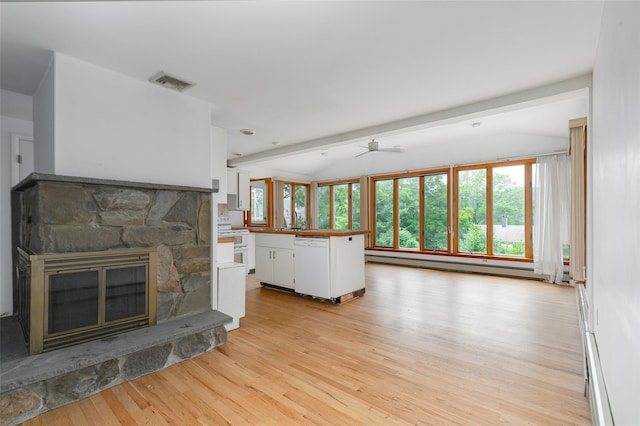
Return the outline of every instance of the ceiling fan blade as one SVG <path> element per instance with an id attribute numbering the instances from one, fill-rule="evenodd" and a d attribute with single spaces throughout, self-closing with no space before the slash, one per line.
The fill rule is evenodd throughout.
<path id="1" fill-rule="evenodd" d="M 373 151 L 366 151 L 364 152 L 363 152 L 353 157 L 356 158 L 357 158 L 369 153 Z"/>
<path id="2" fill-rule="evenodd" d="M 401 153 L 405 151 L 401 148 L 381 148 L 377 150 L 379 151 L 395 153 Z"/>

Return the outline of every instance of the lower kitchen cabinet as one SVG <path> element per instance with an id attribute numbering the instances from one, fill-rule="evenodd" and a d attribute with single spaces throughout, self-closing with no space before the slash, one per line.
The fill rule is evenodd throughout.
<path id="1" fill-rule="evenodd" d="M 236 329 L 240 326 L 240 318 L 245 317 L 246 275 L 246 266 L 240 263 L 218 264 L 218 308 L 217 310 L 232 317 L 233 321 L 225 326 L 228 331 Z"/>
<path id="2" fill-rule="evenodd" d="M 294 252 L 293 247 L 294 235 L 255 234 L 255 274 L 258 282 L 270 284 L 294 290 Z"/>

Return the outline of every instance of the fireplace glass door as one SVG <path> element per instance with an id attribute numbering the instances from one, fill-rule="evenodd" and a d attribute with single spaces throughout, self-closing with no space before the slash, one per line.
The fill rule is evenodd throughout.
<path id="1" fill-rule="evenodd" d="M 105 318 L 106 322 L 116 321 L 122 319 L 144 315 L 146 310 L 146 268 L 143 266 L 135 266 L 126 268 L 106 269 L 106 289 Z"/>
<path id="2" fill-rule="evenodd" d="M 29 353 L 34 354 L 122 333 L 157 324 L 157 251 L 153 248 L 129 248 L 95 252 L 61 253 L 34 255 L 18 247 L 18 298 L 20 302 L 18 316 L 29 345 Z"/>
<path id="3" fill-rule="evenodd" d="M 51 275 L 49 279 L 48 307 L 48 335 L 91 326 L 97 326 L 99 319 L 99 270 L 71 272 Z"/>
<path id="4" fill-rule="evenodd" d="M 88 270 L 56 270 L 47 274 L 48 287 L 46 292 L 47 322 L 45 329 L 46 337 L 50 337 L 119 324 L 146 318 L 148 311 L 148 273 L 146 264 L 129 263 L 128 265 L 114 266 L 108 265 L 93 267 Z"/>

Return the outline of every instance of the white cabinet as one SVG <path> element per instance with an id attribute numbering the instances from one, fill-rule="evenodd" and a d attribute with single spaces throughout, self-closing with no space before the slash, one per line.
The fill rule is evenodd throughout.
<path id="1" fill-rule="evenodd" d="M 256 279 L 260 282 L 275 285 L 286 288 L 294 289 L 294 252 L 293 248 L 294 236 L 290 235 L 260 234 L 255 234 L 255 271 Z"/>
<path id="2" fill-rule="evenodd" d="M 234 242 L 229 242 L 227 243 L 217 243 L 217 263 L 219 264 L 234 263 Z"/>
<path id="3" fill-rule="evenodd" d="M 232 168 L 227 168 L 227 202 L 229 210 L 249 210 L 250 200 L 250 180 L 248 171 L 239 170 Z"/>
<path id="4" fill-rule="evenodd" d="M 331 297 L 336 298 L 355 291 L 365 288 L 365 268 L 364 245 L 364 235 L 353 235 L 355 236 L 333 237 L 330 238 L 331 244 L 330 257 L 331 269 L 330 273 L 331 279 Z"/>
<path id="5" fill-rule="evenodd" d="M 251 233 L 249 234 L 248 245 L 248 267 L 249 271 L 255 271 L 256 266 L 255 265 L 256 261 L 255 244 L 255 234 Z"/>
<path id="6" fill-rule="evenodd" d="M 333 236 L 326 238 L 296 238 L 294 243 L 295 263 L 295 289 L 296 293 L 334 300 L 340 300 L 342 296 L 353 295 L 365 288 L 364 251 L 364 235 L 351 235 L 337 237 Z"/>
<path id="7" fill-rule="evenodd" d="M 226 264 L 219 264 L 218 269 L 218 311 L 225 313 L 233 318 L 232 323 L 225 325 L 228 331 L 238 328 L 240 324 L 240 318 L 245 317 L 245 297 L 246 293 L 245 272 L 245 265 L 237 263 L 230 263 Z"/>

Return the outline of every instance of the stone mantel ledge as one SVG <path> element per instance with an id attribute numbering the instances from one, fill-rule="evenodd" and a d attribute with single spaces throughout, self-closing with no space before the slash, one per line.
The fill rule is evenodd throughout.
<path id="1" fill-rule="evenodd" d="M 209 193 L 217 193 L 218 189 L 174 185 L 116 180 L 68 176 L 49 174 L 37 173 L 33 172 L 11 189 L 14 191 L 21 191 L 34 185 L 40 182 L 48 182 L 65 183 L 84 184 L 114 186 L 143 189 L 164 190 L 185 191 Z"/>

